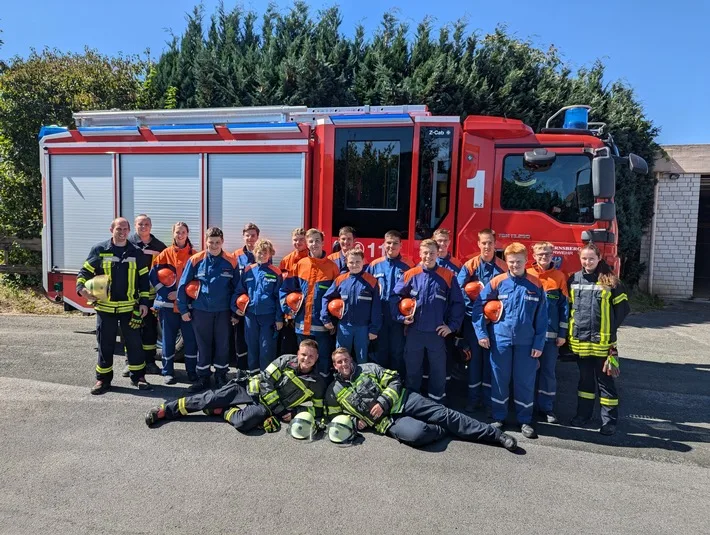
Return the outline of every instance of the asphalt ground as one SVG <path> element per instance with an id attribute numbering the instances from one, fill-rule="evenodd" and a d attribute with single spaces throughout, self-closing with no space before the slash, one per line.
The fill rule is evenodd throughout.
<path id="1" fill-rule="evenodd" d="M 187 385 L 157 386 L 151 392 L 138 392 L 129 386 L 129 380 L 116 376 L 112 392 L 98 397 L 89 394 L 96 357 L 93 317 L 0 316 L 0 534 L 83 533 L 483 533 L 710 533 L 710 304 L 684 301 L 657 312 L 631 316 L 620 333 L 621 375 L 619 385 L 621 421 L 616 436 L 604 437 L 597 432 L 599 423 L 584 430 L 539 423 L 540 439 L 526 440 L 511 426 L 521 446 L 516 455 L 494 446 L 446 440 L 424 450 L 415 450 L 386 437 L 367 434 L 359 445 L 339 449 L 326 439 L 300 444 L 285 433 L 243 435 L 216 417 L 194 416 L 149 430 L 142 421 L 144 412 L 163 398 L 180 397 Z M 577 364 L 559 361 L 557 413 L 564 422 L 573 416 L 576 400 Z"/>

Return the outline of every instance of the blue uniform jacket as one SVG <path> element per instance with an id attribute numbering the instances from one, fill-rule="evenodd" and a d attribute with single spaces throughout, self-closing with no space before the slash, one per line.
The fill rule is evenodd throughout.
<path id="1" fill-rule="evenodd" d="M 463 293 L 467 316 L 471 316 L 473 311 L 473 303 L 464 290 L 465 286 L 470 282 L 475 281 L 480 281 L 484 286 L 489 283 L 491 279 L 497 275 L 507 272 L 507 264 L 499 258 L 495 257 L 491 262 L 485 262 L 479 254 L 466 262 L 458 273 L 457 280 Z"/>
<path id="2" fill-rule="evenodd" d="M 488 338 L 495 344 L 502 346 L 532 346 L 533 349 L 541 351 L 544 347 L 547 327 L 547 303 L 545 293 L 539 280 L 535 277 L 527 273 L 520 277 L 512 276 L 509 272 L 494 277 L 484 288 L 478 298 L 474 303 L 472 320 L 478 340 Z M 503 304 L 503 314 L 498 322 L 488 324 L 483 312 L 484 303 L 498 299 Z"/>
<path id="3" fill-rule="evenodd" d="M 437 257 L 436 264 L 447 269 L 453 272 L 455 276 L 459 273 L 463 265 L 461 261 L 455 257 L 452 256 L 450 252 L 444 257 Z"/>
<path id="4" fill-rule="evenodd" d="M 278 267 L 268 264 L 258 264 L 254 263 L 245 268 L 239 281 L 236 285 L 236 291 L 231 303 L 232 310 L 236 312 L 236 300 L 240 295 L 247 294 L 250 301 L 246 311 L 248 314 L 273 316 L 275 322 L 283 322 L 284 319 L 279 300 L 279 295 L 282 279 L 281 272 Z"/>
<path id="5" fill-rule="evenodd" d="M 363 271 L 357 274 L 345 273 L 336 278 L 334 283 L 327 291 L 322 299 L 321 320 L 324 324 L 333 322 L 334 318 L 328 313 L 327 306 L 332 299 L 341 298 L 345 303 L 345 312 L 343 317 L 340 321 L 346 325 L 357 326 L 367 326 L 369 334 L 377 334 L 382 326 L 382 310 L 377 280 L 371 275 Z"/>
<path id="6" fill-rule="evenodd" d="M 205 251 L 201 251 L 190 258 L 182 274 L 178 288 L 178 308 L 181 315 L 189 312 L 188 304 L 194 309 L 209 312 L 218 312 L 230 310 L 230 301 L 234 294 L 235 287 L 239 279 L 239 273 L 236 258 L 225 250 L 218 256 L 214 256 Z M 198 280 L 200 284 L 200 291 L 196 299 L 192 300 L 188 297 L 185 291 L 185 285 L 192 280 Z"/>
<path id="7" fill-rule="evenodd" d="M 367 272 L 377 279 L 380 291 L 380 296 L 384 314 L 389 314 L 389 301 L 396 283 L 400 280 L 403 274 L 414 266 L 413 262 L 409 259 L 400 255 L 396 259 L 391 259 L 386 256 L 381 257 L 372 261 L 366 269 Z"/>
<path id="8" fill-rule="evenodd" d="M 396 284 L 393 292 L 394 296 L 390 301 L 390 310 L 393 318 L 397 321 L 403 323 L 405 318 L 399 311 L 398 305 L 402 298 L 410 297 L 414 299 L 417 304 L 413 323 L 409 327 L 422 332 L 435 332 L 438 327 L 445 323 L 454 332 L 458 330 L 462 323 L 464 316 L 464 306 L 462 293 L 454 275 L 451 271 L 437 265 L 431 270 L 420 265 L 405 272 L 401 280 Z"/>

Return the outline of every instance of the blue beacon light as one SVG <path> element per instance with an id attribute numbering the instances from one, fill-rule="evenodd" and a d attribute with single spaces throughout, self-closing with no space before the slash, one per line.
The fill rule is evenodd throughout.
<path id="1" fill-rule="evenodd" d="M 586 107 L 573 107 L 565 111 L 563 129 L 577 129 L 588 130 L 588 121 L 589 109 Z"/>

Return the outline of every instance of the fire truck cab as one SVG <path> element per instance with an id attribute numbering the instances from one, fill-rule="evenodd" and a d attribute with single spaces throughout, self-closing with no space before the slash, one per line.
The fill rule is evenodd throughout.
<path id="1" fill-rule="evenodd" d="M 488 226 L 497 232 L 499 249 L 516 240 L 528 245 L 544 239 L 555 244 L 554 260 L 566 273 L 579 269 L 576 252 L 583 241 L 594 240 L 607 262 L 618 270 L 615 194 L 615 164 L 624 161 L 636 172 L 647 171 L 645 161 L 634 155 L 621 159 L 603 125 L 587 122 L 588 106 L 568 107 L 563 128 L 548 127 L 538 134 L 519 120 L 471 115 L 462 124 L 458 116 L 434 116 L 422 105 L 333 108 L 279 107 L 166 110 L 98 111 L 74 113 L 76 128 L 45 126 L 39 134 L 43 192 L 43 242 L 44 286 L 49 295 L 85 312 L 93 310 L 75 291 L 75 277 L 92 245 L 107 238 L 111 221 L 120 215 L 132 221 L 141 212 L 153 218 L 153 235 L 170 244 L 172 225 L 176 220 L 189 223 L 192 243 L 199 248 L 206 228 L 219 225 L 225 232 L 225 249 L 232 251 L 242 245 L 241 227 L 252 220 L 277 247 L 275 262 L 290 251 L 290 231 L 297 227 L 320 227 L 328 244 L 336 240 L 339 227 L 352 225 L 368 260 L 380 256 L 384 233 L 392 228 L 403 233 L 403 253 L 418 260 L 418 243 L 443 227 L 452 232 L 452 253 L 463 260 L 477 253 L 477 231 Z"/>

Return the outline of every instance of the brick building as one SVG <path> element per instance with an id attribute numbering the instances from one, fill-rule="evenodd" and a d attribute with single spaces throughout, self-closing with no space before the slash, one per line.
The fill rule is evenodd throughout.
<path id="1" fill-rule="evenodd" d="M 657 179 L 654 214 L 650 227 L 644 236 L 641 246 L 641 261 L 646 263 L 647 268 L 640 284 L 642 289 L 667 298 L 685 299 L 694 297 L 710 299 L 710 144 L 696 145 L 668 145 L 663 147 L 670 159 L 660 158 L 655 162 L 654 171 Z"/>

